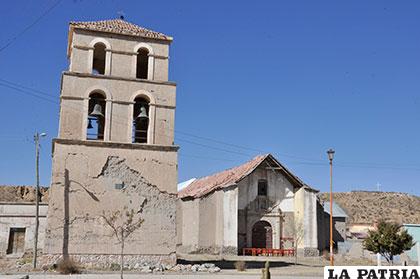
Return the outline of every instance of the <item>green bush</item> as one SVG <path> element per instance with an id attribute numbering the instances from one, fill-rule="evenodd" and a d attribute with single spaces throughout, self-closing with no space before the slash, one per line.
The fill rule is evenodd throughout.
<path id="1" fill-rule="evenodd" d="M 405 251 L 411 249 L 415 244 L 411 235 L 409 235 L 405 229 L 403 229 L 401 225 L 394 223 L 388 223 L 384 221 L 380 221 L 377 227 L 377 229 L 369 231 L 368 237 L 364 240 L 363 244 L 364 248 L 374 253 L 380 253 L 387 261 L 389 263 L 393 264 L 393 260 L 395 255 L 399 255 Z"/>

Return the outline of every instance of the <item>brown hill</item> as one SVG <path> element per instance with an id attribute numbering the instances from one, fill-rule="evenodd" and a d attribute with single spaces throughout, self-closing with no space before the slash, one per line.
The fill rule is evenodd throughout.
<path id="1" fill-rule="evenodd" d="M 420 224 L 420 196 L 410 195 L 405 193 L 387 192 L 351 191 L 353 192 L 344 192 L 334 193 L 333 196 L 334 201 L 342 207 L 349 217 L 349 223 L 371 223 L 377 220 L 393 221 L 399 223 L 411 223 Z M 320 197 L 322 201 L 329 201 L 329 193 L 321 193 Z"/>
<path id="2" fill-rule="evenodd" d="M 0 202 L 35 202 L 35 187 L 31 186 L 12 186 L 0 185 Z M 44 187 L 40 187 L 41 202 L 48 202 L 48 188 Z"/>

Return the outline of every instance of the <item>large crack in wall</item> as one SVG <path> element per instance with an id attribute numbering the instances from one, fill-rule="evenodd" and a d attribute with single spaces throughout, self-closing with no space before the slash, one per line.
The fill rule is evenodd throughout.
<path id="1" fill-rule="evenodd" d="M 136 214 L 135 218 L 142 218 L 144 222 L 139 229 L 126 239 L 126 254 L 131 256 L 140 255 L 144 257 L 174 259 L 176 240 L 176 194 L 172 194 L 162 190 L 167 188 L 166 185 L 153 185 L 140 170 L 134 169 L 127 164 L 126 159 L 116 156 L 108 156 L 99 174 L 88 176 L 89 168 L 88 160 L 94 159 L 77 152 L 71 156 L 65 167 L 68 177 L 54 180 L 52 184 L 55 188 L 49 214 L 49 225 L 47 234 L 50 242 L 49 250 L 54 254 L 61 253 L 62 246 L 67 248 L 70 255 L 86 254 L 97 255 L 118 255 L 120 247 L 116 238 L 112 235 L 113 231 L 103 219 L 103 215 L 109 215 L 117 211 L 133 210 Z M 140 208 L 145 199 L 147 201 L 141 213 Z M 117 189 L 116 184 L 125 185 L 122 189 Z"/>
<path id="2" fill-rule="evenodd" d="M 175 225 L 176 205 L 175 207 L 176 198 L 176 194 L 171 194 L 165 191 L 161 191 L 157 186 L 152 184 L 138 171 L 131 168 L 125 163 L 125 159 L 120 158 L 116 156 L 110 156 L 103 167 L 101 173 L 94 179 L 106 178 L 110 178 L 115 181 L 121 181 L 124 186 L 121 190 L 129 199 L 129 203 L 133 205 L 134 199 L 139 206 L 145 198 L 147 201 L 143 210 L 146 219 L 147 215 L 159 213 L 164 215 L 170 221 L 169 225 Z"/>

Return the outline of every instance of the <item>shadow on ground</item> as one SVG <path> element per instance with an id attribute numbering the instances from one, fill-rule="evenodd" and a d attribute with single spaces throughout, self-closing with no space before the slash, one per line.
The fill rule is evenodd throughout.
<path id="1" fill-rule="evenodd" d="M 190 261 L 178 259 L 177 263 L 185 265 L 189 264 L 193 265 L 195 264 L 212 263 L 221 268 L 222 269 L 235 269 L 235 265 L 234 267 L 236 261 L 230 261 L 226 260 L 220 261 Z M 264 268 L 265 262 L 263 261 L 248 261 L 250 260 L 244 262 L 246 262 L 246 268 L 251 269 Z M 282 267 L 293 266 L 296 264 L 292 263 L 275 261 L 277 262 L 270 262 L 270 267 Z M 300 264 L 296 265 L 299 266 Z"/>

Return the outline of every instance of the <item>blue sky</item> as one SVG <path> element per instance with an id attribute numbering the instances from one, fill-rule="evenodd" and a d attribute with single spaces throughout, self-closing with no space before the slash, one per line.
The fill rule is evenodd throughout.
<path id="1" fill-rule="evenodd" d="M 49 133 L 42 143 L 41 160 L 41 183 L 49 186 L 51 167 L 51 139 L 57 136 L 60 75 L 68 66 L 66 51 L 68 22 L 72 20 L 98 20 L 116 18 L 122 10 L 127 20 L 174 37 L 170 57 L 170 79 L 177 82 L 176 143 L 180 145 L 179 160 L 179 180 L 207 175 L 244 162 L 260 153 L 272 153 L 305 182 L 322 191 L 328 191 L 329 173 L 326 150 L 331 147 L 336 150 L 334 177 L 335 191 L 375 190 L 379 182 L 381 191 L 406 191 L 420 196 L 420 38 L 418 30 L 420 22 L 420 1 L 413 1 L 195 1 L 135 1 L 63 0 L 49 13 L 0 52 L 0 116 L 2 120 L 0 135 L 0 184 L 33 184 L 35 180 L 33 133 L 37 131 Z M 51 0 L 3 1 L 0 10 L 0 49 L 57 2 Z M 51 95 L 52 101 L 33 97 L 4 86 L 4 79 Z"/>

